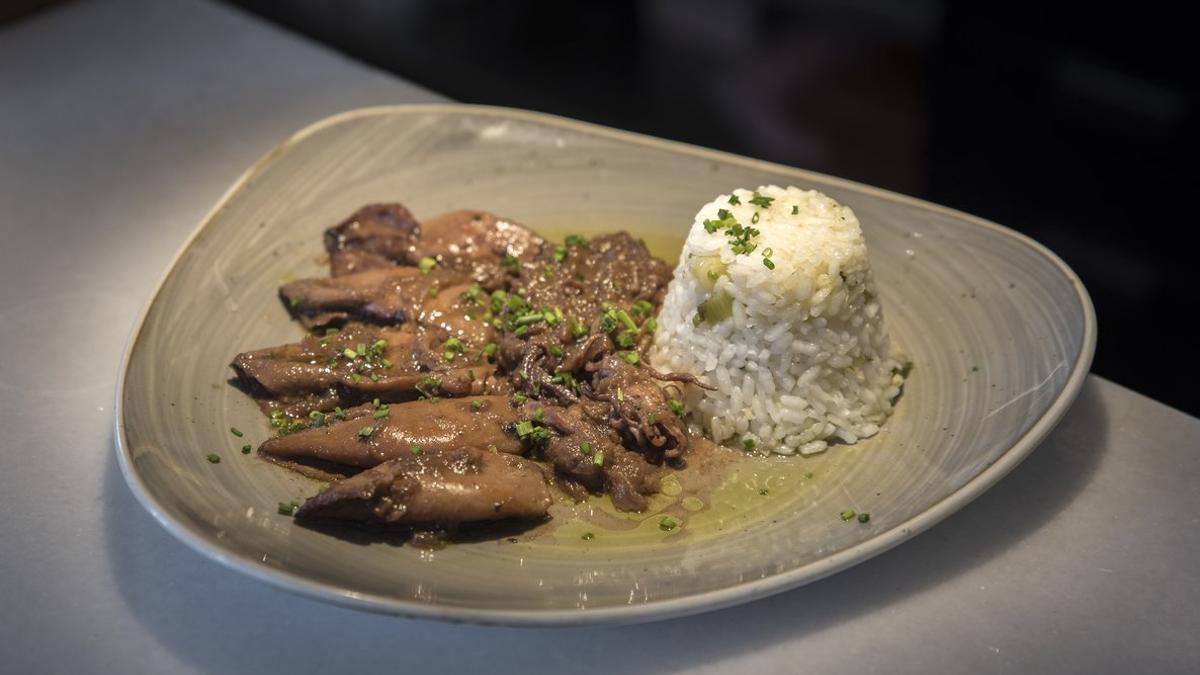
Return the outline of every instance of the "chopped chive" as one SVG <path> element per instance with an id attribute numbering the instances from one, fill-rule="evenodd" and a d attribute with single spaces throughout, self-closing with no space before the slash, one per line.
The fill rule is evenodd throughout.
<path id="1" fill-rule="evenodd" d="M 732 194 L 728 199 L 728 203 L 732 205 L 739 205 L 741 202 L 739 198 L 736 194 Z"/>
<path id="2" fill-rule="evenodd" d="M 209 453 L 206 458 L 209 463 L 216 464 L 220 463 L 221 459 L 220 456 L 214 453 Z"/>
<path id="3" fill-rule="evenodd" d="M 676 399 L 670 399 L 668 402 L 668 406 L 674 415 L 682 417 L 684 413 L 684 407 L 681 401 Z"/>
<path id="4" fill-rule="evenodd" d="M 334 415 L 336 418 L 344 420 L 346 418 L 344 410 L 340 406 L 336 406 L 334 411 Z"/>
<path id="5" fill-rule="evenodd" d="M 594 539 L 595 535 L 591 532 L 586 532 L 581 535 L 581 539 L 585 541 L 589 541 Z"/>
<path id="6" fill-rule="evenodd" d="M 844 521 L 850 521 L 856 517 L 856 512 L 852 510 L 845 510 L 839 514 L 841 519 Z"/>
<path id="7" fill-rule="evenodd" d="M 792 207 L 791 214 L 794 215 L 798 215 L 799 211 L 798 205 L 793 205 Z"/>
<path id="8" fill-rule="evenodd" d="M 353 359 L 357 358 L 358 354 L 354 349 L 349 348 L 345 348 L 342 353 L 347 359 Z"/>
<path id="9" fill-rule="evenodd" d="M 285 502 L 280 501 L 277 507 L 277 511 L 280 515 L 293 516 L 300 506 L 298 502 L 294 501 Z"/>
<path id="10" fill-rule="evenodd" d="M 564 243 L 567 247 L 575 246 L 578 247 L 588 247 L 588 240 L 580 235 L 570 235 L 565 238 Z"/>
<path id="11" fill-rule="evenodd" d="M 543 409 L 539 408 L 533 414 L 534 419 L 540 422 L 544 421 L 545 414 Z"/>
<path id="12" fill-rule="evenodd" d="M 776 267 L 772 260 L 769 258 L 764 257 L 762 260 L 763 265 L 770 270 L 774 270 Z"/>
<path id="13" fill-rule="evenodd" d="M 628 351 L 621 354 L 622 358 L 628 363 L 632 365 L 636 365 L 640 359 L 638 352 L 634 351 Z"/>
<path id="14" fill-rule="evenodd" d="M 870 513 L 858 513 L 857 519 L 859 523 L 868 523 L 870 520 Z"/>
<path id="15" fill-rule="evenodd" d="M 742 442 L 743 447 L 745 451 L 750 451 L 754 450 L 756 444 L 754 439 L 749 437 L 745 437 Z"/>
<path id="16" fill-rule="evenodd" d="M 759 212 L 754 212 L 751 217 L 751 223 L 753 224 L 757 224 L 760 220 L 760 216 Z"/>
<path id="17" fill-rule="evenodd" d="M 525 394 L 521 392 L 517 392 L 512 396 L 511 401 L 514 408 L 526 402 L 527 398 Z"/>
<path id="18" fill-rule="evenodd" d="M 513 335 L 517 337 L 522 337 L 529 333 L 529 325 L 523 325 L 518 327 L 514 332 L 513 330 Z"/>
<path id="19" fill-rule="evenodd" d="M 756 191 L 753 196 L 749 201 L 750 203 L 764 208 L 768 208 L 774 200 L 774 198 L 764 196 Z"/>
<path id="20" fill-rule="evenodd" d="M 656 416 L 652 413 L 647 415 L 646 420 L 646 424 L 653 427 L 656 423 Z"/>
<path id="21" fill-rule="evenodd" d="M 325 336 L 329 337 L 330 336 L 336 335 L 340 332 L 338 328 L 325 328 Z"/>
<path id="22" fill-rule="evenodd" d="M 665 514 L 659 521 L 659 528 L 664 531 L 672 531 L 679 525 L 679 521 L 671 516 Z"/>
<path id="23" fill-rule="evenodd" d="M 243 432 L 238 429 L 235 427 L 230 427 L 230 432 L 234 435 L 239 438 L 244 436 Z"/>
<path id="24" fill-rule="evenodd" d="M 637 325 L 625 310 L 619 310 L 616 314 L 617 318 L 629 331 L 637 331 Z"/>
<path id="25" fill-rule="evenodd" d="M 623 390 L 619 387 L 618 386 L 617 393 L 617 400 L 622 403 L 625 399 L 623 392 Z"/>
<path id="26" fill-rule="evenodd" d="M 412 446 L 410 449 L 410 453 L 414 455 L 419 455 L 423 454 L 422 448 L 418 446 Z"/>
<path id="27" fill-rule="evenodd" d="M 593 464 L 598 467 L 603 467 L 605 458 L 603 451 L 597 451 L 593 456 Z"/>
<path id="28" fill-rule="evenodd" d="M 459 338 L 455 337 L 450 337 L 445 342 L 443 346 L 443 355 L 446 361 L 451 361 L 458 355 L 465 351 L 465 346 Z"/>
<path id="29" fill-rule="evenodd" d="M 585 440 L 580 442 L 580 450 L 586 453 L 591 453 L 593 448 L 591 443 Z"/>
<path id="30" fill-rule="evenodd" d="M 250 454 L 252 450 L 252 446 L 250 444 L 246 444 L 241 447 L 241 450 L 242 454 Z"/>
<path id="31" fill-rule="evenodd" d="M 390 413 L 389 409 L 385 407 L 375 411 L 373 415 L 373 419 L 380 420 L 388 417 Z"/>
<path id="32" fill-rule="evenodd" d="M 549 351 L 552 356 L 559 357 L 563 357 L 563 351 L 560 345 L 555 344 L 550 346 Z"/>
<path id="33" fill-rule="evenodd" d="M 651 317 L 644 322 L 642 327 L 645 332 L 651 333 L 655 333 L 657 326 L 657 322 L 655 318 Z"/>
<path id="34" fill-rule="evenodd" d="M 570 319 L 570 329 L 572 337 L 577 340 L 585 336 L 589 333 L 589 328 L 572 316 Z"/>
<path id="35" fill-rule="evenodd" d="M 465 302 L 472 304 L 479 304 L 482 294 L 482 290 L 479 284 L 474 284 L 465 292 L 460 295 L 460 298 Z"/>
<path id="36" fill-rule="evenodd" d="M 481 353 L 490 360 L 495 356 L 498 350 L 498 345 L 495 343 L 488 343 L 481 349 Z"/>
<path id="37" fill-rule="evenodd" d="M 477 411 L 481 410 L 483 405 L 481 400 L 475 400 L 471 402 L 471 407 L 473 411 Z"/>
<path id="38" fill-rule="evenodd" d="M 769 493 L 769 489 L 765 487 L 758 489 L 758 494 L 762 496 L 767 496 Z"/>
<path id="39" fill-rule="evenodd" d="M 431 257 L 422 257 L 418 263 L 419 270 L 424 274 L 428 274 L 437 265 L 437 261 Z"/>
<path id="40" fill-rule="evenodd" d="M 360 439 L 366 439 L 370 437 L 375 430 L 373 426 L 368 425 L 368 426 L 361 427 L 357 433 L 357 437 Z"/>

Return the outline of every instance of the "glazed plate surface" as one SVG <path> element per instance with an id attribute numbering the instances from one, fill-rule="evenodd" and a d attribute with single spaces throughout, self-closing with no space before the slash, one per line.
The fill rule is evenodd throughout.
<path id="1" fill-rule="evenodd" d="M 117 393 L 117 455 L 132 491 L 165 527 L 190 546 L 238 571 L 303 594 L 364 609 L 438 619 L 532 625 L 647 621 L 732 605 L 805 584 L 879 554 L 952 514 L 994 484 L 1032 451 L 1069 407 L 1084 381 L 1096 342 L 1095 318 L 1087 293 L 1071 270 L 1045 248 L 1011 230 L 950 209 L 819 174 L 532 113 L 471 105 L 373 107 L 328 118 L 298 133 L 253 166 L 210 213 L 174 261 L 132 335 Z M 278 301 L 276 287 L 292 278 L 325 275 L 320 232 L 367 202 L 400 201 L 421 218 L 460 207 L 487 210 L 523 222 L 551 238 L 626 229 L 673 263 L 697 208 L 721 192 L 772 183 L 819 189 L 852 208 L 861 220 L 892 338 L 915 364 L 895 415 L 876 438 L 815 456 L 738 463 L 723 484 L 690 508 L 683 527 L 667 534 L 658 529 L 656 512 L 672 500 L 658 499 L 651 511 L 605 531 L 567 520 L 529 535 L 472 541 L 432 552 L 390 542 L 335 537 L 301 527 L 276 512 L 277 503 L 313 494 L 315 484 L 239 451 L 244 442 L 259 443 L 272 431 L 251 400 L 228 384 L 230 359 L 237 352 L 296 340 L 302 333 Z M 869 523 L 845 522 L 837 515 L 848 509 L 872 514 Z M 581 508 L 605 509 L 601 498 Z"/>

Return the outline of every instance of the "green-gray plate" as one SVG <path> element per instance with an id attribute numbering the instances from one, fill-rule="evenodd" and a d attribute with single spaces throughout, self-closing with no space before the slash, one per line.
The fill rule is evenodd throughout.
<path id="1" fill-rule="evenodd" d="M 797 169 L 528 112 L 459 105 L 376 107 L 337 115 L 300 131 L 250 168 L 208 215 L 175 259 L 132 334 L 117 392 L 116 425 L 120 465 L 135 496 L 168 530 L 195 549 L 230 567 L 289 590 L 354 607 L 420 617 L 505 624 L 552 625 L 646 621 L 732 605 L 809 583 L 885 551 L 954 513 L 1000 479 L 1032 451 L 1069 407 L 1084 381 L 1097 339 L 1093 308 L 1077 276 L 1048 249 L 1002 226 L 919 200 Z M 557 524 L 527 535 L 470 541 L 431 551 L 387 541 L 366 542 L 305 529 L 277 512 L 277 504 L 314 493 L 314 483 L 240 452 L 242 444 L 262 441 L 271 431 L 252 401 L 227 384 L 230 358 L 237 352 L 294 340 L 301 334 L 277 299 L 278 284 L 290 278 L 323 274 L 321 231 L 367 202 L 402 201 L 420 218 L 459 207 L 504 214 L 551 236 L 628 229 L 673 263 L 697 208 L 721 192 L 770 183 L 820 189 L 853 208 L 861 220 L 893 339 L 915 363 L 894 417 L 875 438 L 820 455 L 735 462 L 719 489 L 679 507 L 670 494 L 655 500 L 649 512 L 597 528 L 560 511 Z M 667 533 L 657 526 L 664 507 L 685 515 L 681 526 Z M 846 509 L 872 514 L 867 524 L 838 517 Z M 577 509 L 605 511 L 607 503 L 599 497 Z"/>

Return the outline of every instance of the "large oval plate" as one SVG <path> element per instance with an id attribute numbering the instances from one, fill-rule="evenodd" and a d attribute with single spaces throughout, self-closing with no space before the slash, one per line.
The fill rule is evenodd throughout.
<path id="1" fill-rule="evenodd" d="M 945 518 L 981 494 L 1029 454 L 1069 407 L 1084 381 L 1096 341 L 1094 310 L 1078 278 L 1046 248 L 1008 229 L 943 207 L 822 175 L 537 114 L 494 108 L 441 105 L 374 108 L 337 115 L 299 132 L 252 167 L 217 205 L 177 256 L 132 335 L 117 393 L 116 424 L 120 465 L 134 494 L 168 530 L 195 549 L 239 571 L 287 589 L 349 606 L 428 618 L 531 625 L 551 625 L 652 620 L 731 605 L 811 582 L 881 553 Z M 432 553 L 405 546 L 347 541 L 295 526 L 275 505 L 313 492 L 312 484 L 237 450 L 244 441 L 260 441 L 270 431 L 252 402 L 226 383 L 233 353 L 297 339 L 299 331 L 279 304 L 275 289 L 286 278 L 323 274 L 319 232 L 364 203 L 397 199 L 422 217 L 453 208 L 487 208 L 549 233 L 632 230 L 667 257 L 684 235 L 698 206 L 722 191 L 768 183 L 816 188 L 853 207 L 862 222 L 893 338 L 916 363 L 896 414 L 877 438 L 811 458 L 787 458 L 814 475 L 723 512 L 719 499 L 672 537 L 602 536 L 582 546 L 577 531 L 511 543 L 503 539 L 460 544 Z M 872 512 L 870 523 L 842 522 L 836 514 L 848 508 Z M 246 440 L 231 436 L 230 426 L 247 431 Z M 205 460 L 211 451 L 224 457 L 218 465 Z"/>

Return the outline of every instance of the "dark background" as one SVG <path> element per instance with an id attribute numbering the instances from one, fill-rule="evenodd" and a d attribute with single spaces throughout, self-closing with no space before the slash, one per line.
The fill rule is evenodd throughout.
<path id="1" fill-rule="evenodd" d="M 1169 3 L 1084 4 L 921 0 L 811 0 L 550 2 L 538 0 L 226 0 L 234 5 L 459 101 L 534 109 L 757 157 L 857 180 L 942 203 L 1016 228 L 1052 248 L 1081 275 L 1096 305 L 1101 330 L 1093 371 L 1195 415 L 1200 413 L 1200 398 L 1184 385 L 1200 376 L 1184 326 L 1194 312 L 1192 229 L 1197 222 L 1187 198 L 1196 184 L 1196 49 L 1200 31 Z M 19 0 L 8 9 L 54 3 Z"/>
<path id="2" fill-rule="evenodd" d="M 1195 44 L 1200 34 L 1170 3 L 1070 4 L 1013 1 L 949 3 L 937 0 L 649 1 L 582 2 L 451 0 L 395 2 L 384 0 L 302 1 L 232 0 L 234 4 L 457 100 L 533 109 L 762 158 L 865 182 L 942 203 L 1013 227 L 1048 245 L 1081 275 L 1095 302 L 1101 330 L 1093 371 L 1176 407 L 1200 415 L 1200 399 L 1187 384 L 1200 377 L 1196 361 L 1186 355 L 1195 342 L 1180 326 L 1196 310 L 1190 231 L 1198 221 L 1184 201 L 1200 178 L 1190 137 L 1196 125 Z"/>

